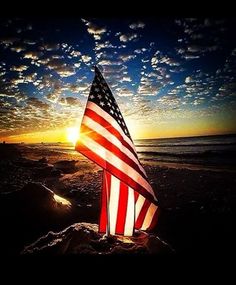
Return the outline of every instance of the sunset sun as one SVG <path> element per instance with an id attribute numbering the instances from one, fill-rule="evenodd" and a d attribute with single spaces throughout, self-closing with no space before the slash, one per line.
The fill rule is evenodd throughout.
<path id="1" fill-rule="evenodd" d="M 67 141 L 73 143 L 74 146 L 79 138 L 79 128 L 77 127 L 71 127 L 67 128 Z"/>

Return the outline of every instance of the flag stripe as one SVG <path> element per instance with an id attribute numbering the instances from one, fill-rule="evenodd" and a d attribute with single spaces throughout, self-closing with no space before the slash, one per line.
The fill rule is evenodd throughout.
<path id="1" fill-rule="evenodd" d="M 119 192 L 119 200 L 117 218 L 116 229 L 116 233 L 118 234 L 122 234 L 126 231 L 124 231 L 125 226 L 126 216 L 128 200 L 128 186 L 123 183 L 120 183 L 120 187 L 119 191 L 116 190 L 118 189 L 112 189 L 112 191 L 118 192 Z"/>
<path id="2" fill-rule="evenodd" d="M 159 208 L 157 207 L 154 215 L 153 216 L 151 223 L 147 230 L 153 230 L 157 223 L 158 219 L 159 212 Z"/>
<path id="3" fill-rule="evenodd" d="M 107 228 L 108 219 L 107 214 L 107 192 L 109 188 L 110 187 L 107 187 L 105 179 L 108 179 L 105 176 L 105 170 L 103 173 L 103 180 L 101 196 L 101 204 L 100 217 L 99 228 L 99 232 L 104 233 L 106 232 Z"/>
<path id="4" fill-rule="evenodd" d="M 123 181 L 132 188 L 134 189 L 148 199 L 149 199 L 155 204 L 158 202 L 154 199 L 154 195 L 150 189 L 150 185 L 139 175 L 135 175 L 134 171 L 127 171 L 132 169 L 113 155 L 110 155 L 108 151 L 97 144 L 93 141 L 88 138 L 84 138 L 82 143 L 82 139 L 76 147 L 76 150 L 78 150 L 87 157 L 92 160 L 115 176 Z M 119 170 L 117 167 L 113 166 L 115 165 L 119 166 Z M 96 153 L 93 151 L 96 150 Z"/>
<path id="5" fill-rule="evenodd" d="M 126 217 L 125 225 L 124 234 L 128 236 L 132 236 L 133 234 L 134 229 L 134 225 L 135 221 L 134 222 L 135 214 L 135 208 L 134 193 L 135 191 L 131 188 L 129 186 L 128 191 L 128 201 Z"/>
<path id="6" fill-rule="evenodd" d="M 133 147 L 125 140 L 126 135 L 124 135 L 122 130 L 118 128 L 117 129 L 107 120 L 102 117 L 102 111 L 100 111 L 101 115 L 90 109 L 86 109 L 85 113 L 85 117 L 86 116 L 97 122 L 102 126 L 109 132 L 118 139 L 119 139 L 122 144 L 131 152 L 132 152 L 135 157 L 138 158 L 137 154 Z"/>
<path id="7" fill-rule="evenodd" d="M 107 162 L 108 162 L 112 165 L 114 165 L 118 166 L 117 168 L 125 174 L 128 174 L 135 182 L 139 184 L 145 189 L 154 197 L 156 197 L 155 196 L 152 189 L 150 185 L 145 178 L 142 177 L 138 172 L 125 162 L 116 156 L 109 150 L 107 149 L 103 146 L 99 144 L 94 140 L 90 137 L 83 135 L 80 140 L 80 144 L 82 144 L 88 148 L 92 151 L 96 150 L 96 154 L 97 154 L 103 159 Z M 79 148 L 79 143 L 78 146 Z M 128 182 L 127 183 L 129 186 Z M 130 186 L 133 188 L 131 185 Z"/>
<path id="8" fill-rule="evenodd" d="M 140 213 L 145 201 L 145 197 L 139 194 L 138 195 L 135 206 L 136 208 L 136 215 L 135 220 L 136 222 L 138 218 Z"/>
<path id="9" fill-rule="evenodd" d="M 120 182 L 116 177 L 112 176 L 111 177 L 111 181 L 110 196 L 109 205 L 110 223 L 110 233 L 114 235 L 116 234 L 116 229 L 117 217 L 119 201 L 120 188 Z M 115 191 L 111 189 L 116 189 Z M 119 189 L 118 192 L 117 190 L 118 189 Z"/>
<path id="10" fill-rule="evenodd" d="M 143 222 L 143 223 L 140 229 L 143 230 L 145 230 L 149 228 L 153 219 L 153 217 L 157 209 L 157 206 L 152 203 L 151 203 L 148 209 L 144 219 Z"/>
<path id="11" fill-rule="evenodd" d="M 139 168 L 144 174 L 146 177 L 146 173 L 139 161 L 137 157 L 132 151 L 122 144 L 121 140 L 117 138 L 117 137 L 107 130 L 107 128 L 102 126 L 102 124 L 98 123 L 92 118 L 91 118 L 86 115 L 85 115 L 82 123 L 81 128 L 82 134 L 84 131 L 82 128 L 82 126 L 86 125 L 86 126 L 90 128 L 94 131 L 98 133 L 105 138 L 110 142 L 116 146 L 125 154 L 136 163 Z"/>
<path id="12" fill-rule="evenodd" d="M 143 196 L 139 194 L 139 201 L 135 203 L 135 191 L 131 188 L 126 185 L 108 172 L 104 170 L 103 180 L 104 182 L 103 193 L 111 193 L 108 196 L 108 204 L 107 199 L 103 199 L 102 209 L 106 209 L 111 220 L 109 224 L 111 227 L 109 232 L 114 235 L 119 235 L 132 236 L 134 227 L 141 230 L 149 230 L 153 228 L 156 223 L 157 215 L 157 207 L 153 203 L 149 203 Z M 107 232 L 106 224 L 104 221 L 100 220 L 101 223 L 99 227 L 100 232 Z M 134 216 L 137 216 L 135 226 Z M 107 213 L 103 216 L 107 219 Z M 146 203 L 143 202 L 147 201 Z"/>
<path id="13" fill-rule="evenodd" d="M 136 228 L 140 229 L 142 227 L 147 211 L 150 205 L 150 201 L 146 199 L 145 200 L 145 201 L 139 214 L 136 221 L 135 226 Z"/>
<path id="14" fill-rule="evenodd" d="M 108 140 L 97 132 L 83 124 L 82 123 L 81 128 L 82 132 L 90 132 L 89 137 L 90 138 L 94 140 L 97 143 L 105 148 L 113 154 L 118 158 L 123 161 L 128 165 L 138 172 L 146 181 L 146 177 L 144 174 L 140 169 L 138 166 L 138 164 L 136 163 L 125 154 L 115 145 Z"/>
<path id="15" fill-rule="evenodd" d="M 116 120 L 101 108 L 93 102 L 89 101 L 87 105 L 87 109 L 93 110 L 94 112 L 102 118 L 104 118 L 106 122 L 109 122 L 112 127 L 119 132 L 122 137 L 126 143 L 130 145 L 131 149 L 133 149 L 134 153 L 137 155 L 133 142 L 131 141 L 123 131 L 121 127 L 119 125 Z"/>

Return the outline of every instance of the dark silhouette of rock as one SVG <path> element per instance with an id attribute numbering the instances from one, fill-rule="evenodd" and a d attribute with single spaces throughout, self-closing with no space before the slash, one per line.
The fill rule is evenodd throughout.
<path id="1" fill-rule="evenodd" d="M 54 165 L 55 168 L 60 170 L 64 173 L 73 173 L 77 171 L 76 165 L 75 165 L 77 161 L 73 160 L 60 160 L 62 161 L 57 161 Z"/>
<path id="2" fill-rule="evenodd" d="M 43 163 L 48 163 L 48 161 L 46 157 L 42 157 L 42 158 L 38 160 L 38 162 Z"/>
<path id="3" fill-rule="evenodd" d="M 1 237 L 2 241 L 0 245 L 0 252 L 7 254 L 12 254 L 19 253 L 25 245 L 30 243 L 37 238 L 51 230 L 60 230 L 69 225 L 77 221 L 78 219 L 76 208 L 73 203 L 57 195 L 52 191 L 40 183 L 27 183 L 21 190 L 8 193 L 1 193 L 0 202 L 0 208 L 1 220 L 0 224 L 1 228 Z"/>
<path id="4" fill-rule="evenodd" d="M 160 240 L 157 236 L 148 234 L 143 232 L 139 232 L 133 237 L 111 236 L 106 236 L 98 233 L 98 224 L 82 223 L 76 223 L 57 233 L 51 232 L 40 238 L 32 244 L 26 247 L 21 254 L 28 255 L 32 254 L 37 255 L 73 255 L 84 254 L 95 255 L 102 254 L 106 255 L 115 254 L 171 254 L 174 252 L 167 244 Z"/>

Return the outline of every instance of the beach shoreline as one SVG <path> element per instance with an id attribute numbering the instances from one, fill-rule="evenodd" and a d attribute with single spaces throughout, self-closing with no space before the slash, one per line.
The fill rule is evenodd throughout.
<path id="1" fill-rule="evenodd" d="M 175 249 L 177 253 L 213 250 L 217 243 L 224 243 L 226 247 L 233 246 L 233 226 L 235 222 L 236 197 L 234 193 L 236 182 L 234 171 L 227 171 L 219 169 L 205 169 L 195 165 L 191 165 L 168 163 L 159 163 L 148 161 L 142 161 L 152 186 L 157 196 L 160 209 L 160 215 L 155 232 L 162 239 L 167 242 Z M 69 226 L 73 222 L 85 222 L 98 223 L 99 218 L 100 196 L 102 169 L 78 153 L 73 154 L 54 151 L 53 149 L 47 150 L 43 147 L 35 149 L 29 145 L 21 144 L 0 145 L 1 161 L 1 182 L 0 187 L 1 193 L 9 193 L 19 191 L 29 183 L 39 183 L 49 188 L 56 194 L 70 201 L 76 206 L 73 218 L 69 218 L 63 225 Z M 14 212 L 14 207 L 7 207 L 5 203 L 1 210 L 7 224 L 8 215 L 12 216 Z M 47 232 L 37 232 L 34 237 L 38 238 Z M 55 229 L 62 230 L 60 221 Z M 46 230 L 50 230 L 50 224 Z M 22 239 L 22 244 L 26 245 Z"/>

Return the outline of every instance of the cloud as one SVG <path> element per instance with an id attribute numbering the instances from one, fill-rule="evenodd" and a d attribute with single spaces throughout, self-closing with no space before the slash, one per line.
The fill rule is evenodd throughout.
<path id="1" fill-rule="evenodd" d="M 158 103 L 163 106 L 168 108 L 169 109 L 174 109 L 178 108 L 178 107 L 181 103 L 181 99 L 179 98 L 174 94 L 169 94 L 171 95 L 165 95 L 158 99 L 157 100 Z"/>
<path id="2" fill-rule="evenodd" d="M 55 69 L 54 70 L 62 77 L 68 77 L 76 74 L 76 73 L 73 67 L 67 66 L 63 66 L 59 67 Z"/>
<path id="3" fill-rule="evenodd" d="M 121 65 L 122 65 L 123 62 L 121 61 L 116 61 L 106 59 L 99 61 L 99 63 L 98 64 L 102 66 L 114 65 L 118 65 L 116 66 Z"/>
<path id="4" fill-rule="evenodd" d="M 185 83 L 188 83 L 193 82 L 192 78 L 189 76 L 185 78 Z"/>
<path id="5" fill-rule="evenodd" d="M 86 55 L 82 55 L 82 59 L 84 63 L 86 63 L 90 62 L 92 58 L 90 56 Z"/>
<path id="6" fill-rule="evenodd" d="M 35 45 L 37 42 L 33 40 L 25 39 L 24 42 L 25 44 L 30 45 Z"/>
<path id="7" fill-rule="evenodd" d="M 155 81 L 151 78 L 142 77 L 141 80 L 140 84 L 138 88 L 138 94 L 141 95 L 149 96 L 153 96 L 157 95 L 157 94 L 161 87 L 161 84 L 159 82 Z"/>
<path id="8" fill-rule="evenodd" d="M 183 54 L 185 55 L 181 56 L 187 60 L 196 59 L 200 58 L 200 56 L 199 55 L 195 55 L 191 54 L 187 53 L 189 54 Z"/>
<path id="9" fill-rule="evenodd" d="M 98 51 L 102 49 L 115 48 L 116 48 L 118 47 L 113 45 L 108 41 L 104 41 L 106 42 L 96 42 L 95 49 L 95 51 Z"/>
<path id="10" fill-rule="evenodd" d="M 6 47 L 7 47 L 14 44 L 15 42 L 19 41 L 19 38 L 13 37 L 5 37 L 0 39 L 0 43 L 4 45 Z"/>
<path id="11" fill-rule="evenodd" d="M 116 95 L 120 96 L 121 97 L 129 97 L 134 95 L 132 91 L 126 88 L 116 88 Z"/>
<path id="12" fill-rule="evenodd" d="M 17 46 L 13 46 L 10 48 L 12 52 L 13 51 L 14 51 L 18 53 L 22 51 L 25 51 L 25 47 L 19 45 Z"/>
<path id="13" fill-rule="evenodd" d="M 128 34 L 121 34 L 119 38 L 121 42 L 128 42 L 138 38 L 138 34 L 134 33 L 130 34 L 130 33 Z"/>
<path id="14" fill-rule="evenodd" d="M 73 66 L 69 66 L 60 59 L 50 59 L 47 63 L 47 67 L 52 70 L 53 70 L 58 73 L 61 77 L 68 77 L 73 75 L 76 74 L 76 73 Z"/>
<path id="15" fill-rule="evenodd" d="M 73 50 L 72 52 L 71 50 L 71 54 L 70 52 L 71 56 L 76 58 L 81 56 L 81 52 L 79 51 L 77 51 Z"/>
<path id="16" fill-rule="evenodd" d="M 132 82 L 131 78 L 129 76 L 125 76 L 122 78 L 122 82 L 125 82 L 123 81 L 128 82 Z"/>
<path id="17" fill-rule="evenodd" d="M 60 104 L 66 106 L 81 106 L 80 100 L 77 98 L 71 97 L 68 97 L 64 98 L 59 98 L 61 99 L 57 102 Z"/>
<path id="18" fill-rule="evenodd" d="M 88 33 L 92 34 L 94 36 L 95 40 L 100 40 L 102 35 L 108 30 L 104 27 L 100 27 L 95 24 L 84 19 L 81 20 L 86 24 Z"/>
<path id="19" fill-rule="evenodd" d="M 26 52 L 24 55 L 25 60 L 26 59 L 31 59 L 36 60 L 40 59 L 38 58 L 43 55 L 42 52 L 32 51 L 28 51 L 30 52 Z"/>
<path id="20" fill-rule="evenodd" d="M 27 102 L 27 105 L 31 107 L 42 109 L 47 109 L 45 110 L 49 109 L 50 106 L 47 103 L 43 102 L 37 98 L 33 97 L 29 97 L 26 102 Z"/>
<path id="21" fill-rule="evenodd" d="M 143 29 L 145 26 L 146 25 L 142 22 L 135 22 L 137 23 L 133 23 L 129 25 L 130 28 L 134 30 L 141 29 Z"/>
<path id="22" fill-rule="evenodd" d="M 120 55 L 119 58 L 124 62 L 126 62 L 130 60 L 135 58 L 137 56 L 135 55 Z"/>
<path id="23" fill-rule="evenodd" d="M 17 66 L 12 66 L 10 70 L 20 72 L 24 71 L 28 69 L 28 66 L 24 65 L 21 65 Z"/>
<path id="24" fill-rule="evenodd" d="M 46 43 L 40 47 L 40 49 L 48 51 L 54 51 L 59 49 L 60 47 L 61 46 L 57 43 Z"/>

